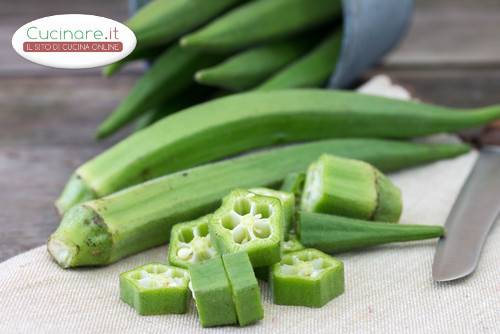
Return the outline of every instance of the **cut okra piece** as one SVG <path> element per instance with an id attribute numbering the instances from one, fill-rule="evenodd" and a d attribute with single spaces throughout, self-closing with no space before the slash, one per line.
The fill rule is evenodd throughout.
<path id="1" fill-rule="evenodd" d="M 321 307 L 344 292 L 344 267 L 342 262 L 320 251 L 313 249 L 306 249 L 299 251 L 284 255 L 280 263 L 275 264 L 272 268 L 271 277 L 271 285 L 273 296 L 273 300 L 275 304 L 314 307 Z"/>
<path id="2" fill-rule="evenodd" d="M 123 301 L 136 309 L 137 312 L 142 315 L 179 314 L 186 313 L 189 294 L 188 288 L 189 280 L 189 276 L 187 271 L 183 269 L 158 263 L 153 263 L 145 265 L 124 273 L 120 274 L 120 296 Z"/>
<path id="3" fill-rule="evenodd" d="M 311 164 L 307 171 L 306 182 L 301 201 L 301 207 L 302 211 L 332 214 L 352 218 L 390 222 L 398 222 L 402 212 L 402 202 L 400 190 L 386 177 L 373 166 L 362 161 L 342 158 L 330 155 L 322 155 L 317 161 Z"/>
<path id="4" fill-rule="evenodd" d="M 294 220 L 295 206 L 295 197 L 293 193 L 265 188 L 253 188 L 248 190 L 258 195 L 271 197 L 276 198 L 281 202 L 285 219 L 285 225 L 283 231 L 286 234 L 290 229 L 292 225 Z"/>
<path id="5" fill-rule="evenodd" d="M 306 174 L 302 172 L 298 172 L 296 173 L 291 173 L 286 176 L 281 186 L 280 190 L 282 191 L 289 192 L 294 194 L 296 198 L 296 205 L 301 196 L 305 182 Z"/>
<path id="6" fill-rule="evenodd" d="M 232 289 L 233 298 L 239 325 L 244 326 L 248 325 L 262 319 L 264 315 L 264 311 L 262 305 L 259 286 L 252 267 L 248 254 L 244 252 L 233 253 L 222 255 L 224 267 Z"/>
<path id="7" fill-rule="evenodd" d="M 301 250 L 305 248 L 298 239 L 296 234 L 294 233 L 290 233 L 287 238 L 287 240 L 283 242 L 282 253 L 284 254 L 293 252 Z"/>
<path id="8" fill-rule="evenodd" d="M 207 215 L 190 222 L 176 224 L 172 229 L 168 257 L 169 263 L 179 267 L 186 268 L 191 264 L 198 263 L 215 257 L 218 253 L 212 243 L 208 228 L 208 225 L 211 215 Z"/>
<path id="9" fill-rule="evenodd" d="M 284 218 L 280 201 L 275 198 L 257 195 L 245 190 L 234 190 L 224 198 L 222 206 L 214 213 L 209 224 L 210 235 L 219 253 L 223 254 L 243 251 L 247 252 L 253 267 L 267 266 L 279 262 L 281 250 L 281 242 L 283 235 L 282 228 L 284 224 Z"/>
<path id="10" fill-rule="evenodd" d="M 225 271 L 222 259 L 219 256 L 209 260 L 189 266 L 189 271 L 191 278 L 191 289 L 195 302 L 201 325 L 207 327 L 236 324 L 237 318 L 232 296 L 231 286 Z"/>

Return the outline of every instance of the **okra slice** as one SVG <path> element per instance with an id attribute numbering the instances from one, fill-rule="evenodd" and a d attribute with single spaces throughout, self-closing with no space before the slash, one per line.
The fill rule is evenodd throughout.
<path id="1" fill-rule="evenodd" d="M 235 324 L 237 323 L 237 318 L 232 296 L 231 287 L 225 271 L 222 259 L 219 256 L 209 260 L 189 266 L 189 271 L 191 278 L 191 285 L 190 285 L 195 302 L 201 325 L 204 327 Z"/>
<path id="2" fill-rule="evenodd" d="M 260 187 L 262 188 L 255 188 L 249 189 L 249 191 L 258 195 L 271 197 L 276 198 L 280 200 L 283 210 L 285 223 L 283 231 L 285 234 L 289 231 L 292 226 L 294 220 L 295 206 L 295 197 L 293 193 L 266 188 Z"/>
<path id="3" fill-rule="evenodd" d="M 314 307 L 321 307 L 344 292 L 344 267 L 342 262 L 320 251 L 313 249 L 306 249 L 299 251 L 284 255 L 280 263 L 275 264 L 272 268 L 271 279 L 271 285 L 273 296 L 273 300 L 275 304 Z"/>
<path id="4" fill-rule="evenodd" d="M 222 255 L 224 267 L 231 286 L 233 296 L 233 300 L 235 307 L 239 325 L 244 326 L 248 325 L 262 319 L 264 315 L 264 311 L 262 305 L 259 286 L 252 267 L 248 254 L 244 252 L 233 253 Z"/>
<path id="5" fill-rule="evenodd" d="M 401 191 L 386 177 L 373 166 L 363 161 L 342 158 L 330 155 L 323 155 L 308 168 L 305 186 L 301 201 L 301 207 L 303 211 L 333 214 L 358 219 L 397 222 L 400 217 L 402 209 Z"/>
<path id="6" fill-rule="evenodd" d="M 284 224 L 284 217 L 280 201 L 275 198 L 257 195 L 246 190 L 234 190 L 224 198 L 222 206 L 214 213 L 209 225 L 210 234 L 217 249 L 221 254 L 238 252 L 243 251 L 247 252 L 253 267 L 257 267 L 269 265 L 279 262 L 280 256 L 281 241 L 283 236 L 282 228 Z"/>
<path id="7" fill-rule="evenodd" d="M 302 250 L 305 248 L 301 243 L 295 233 L 292 233 L 288 234 L 287 240 L 283 242 L 282 253 L 284 254 Z"/>
<path id="8" fill-rule="evenodd" d="M 168 257 L 169 263 L 179 267 L 186 268 L 191 264 L 198 263 L 215 257 L 218 253 L 212 243 L 208 226 L 211 215 L 207 215 L 190 222 L 176 224 L 172 229 Z"/>
<path id="9" fill-rule="evenodd" d="M 151 263 L 121 274 L 120 277 L 120 296 L 123 301 L 133 307 L 141 315 L 179 314 L 186 313 L 189 294 L 188 288 L 189 280 L 189 276 L 187 271 L 183 269 L 158 263 Z"/>

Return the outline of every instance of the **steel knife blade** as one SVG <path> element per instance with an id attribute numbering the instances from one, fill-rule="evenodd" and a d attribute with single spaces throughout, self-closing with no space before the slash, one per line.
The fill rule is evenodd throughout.
<path id="1" fill-rule="evenodd" d="M 479 157 L 460 193 L 449 215 L 445 225 L 446 235 L 439 240 L 434 259 L 432 271 L 434 281 L 448 281 L 464 277 L 472 273 L 477 266 L 481 252 L 489 231 L 499 217 L 500 207 L 500 147 L 489 146 L 480 150 Z"/>

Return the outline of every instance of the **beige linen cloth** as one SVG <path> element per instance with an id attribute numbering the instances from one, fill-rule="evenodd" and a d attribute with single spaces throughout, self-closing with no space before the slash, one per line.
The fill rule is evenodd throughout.
<path id="1" fill-rule="evenodd" d="M 346 292 L 322 308 L 316 309 L 273 305 L 267 284 L 261 284 L 266 318 L 258 324 L 246 328 L 229 327 L 201 329 L 193 304 L 187 314 L 146 317 L 137 315 L 134 310 L 119 300 L 118 277 L 119 273 L 151 261 L 165 261 L 167 247 L 161 247 L 139 254 L 107 267 L 94 269 L 62 270 L 51 260 L 43 246 L 10 259 L 0 265 L 0 333 L 202 333 L 287 333 L 500 333 L 500 227 L 496 226 L 492 231 L 484 249 L 478 269 L 471 277 L 451 283 L 437 284 L 431 280 L 431 265 L 437 240 L 383 246 L 368 250 L 337 255 L 345 264 Z M 472 153 L 465 156 L 390 175 L 403 192 L 405 205 L 402 223 L 443 224 L 459 191 L 477 156 Z M 392 86 L 386 77 L 377 77 L 361 91 L 406 98 L 408 94 L 402 87 Z"/>

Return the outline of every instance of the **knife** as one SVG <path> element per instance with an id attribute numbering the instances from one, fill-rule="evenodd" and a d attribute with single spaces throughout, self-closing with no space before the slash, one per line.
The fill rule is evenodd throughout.
<path id="1" fill-rule="evenodd" d="M 477 266 L 481 252 L 489 231 L 499 216 L 500 208 L 500 147 L 489 146 L 481 149 L 477 162 L 470 174 L 457 199 L 445 224 L 446 235 L 439 240 L 433 263 L 432 274 L 434 280 L 439 282 L 453 280 L 464 277 L 472 273 Z"/>

